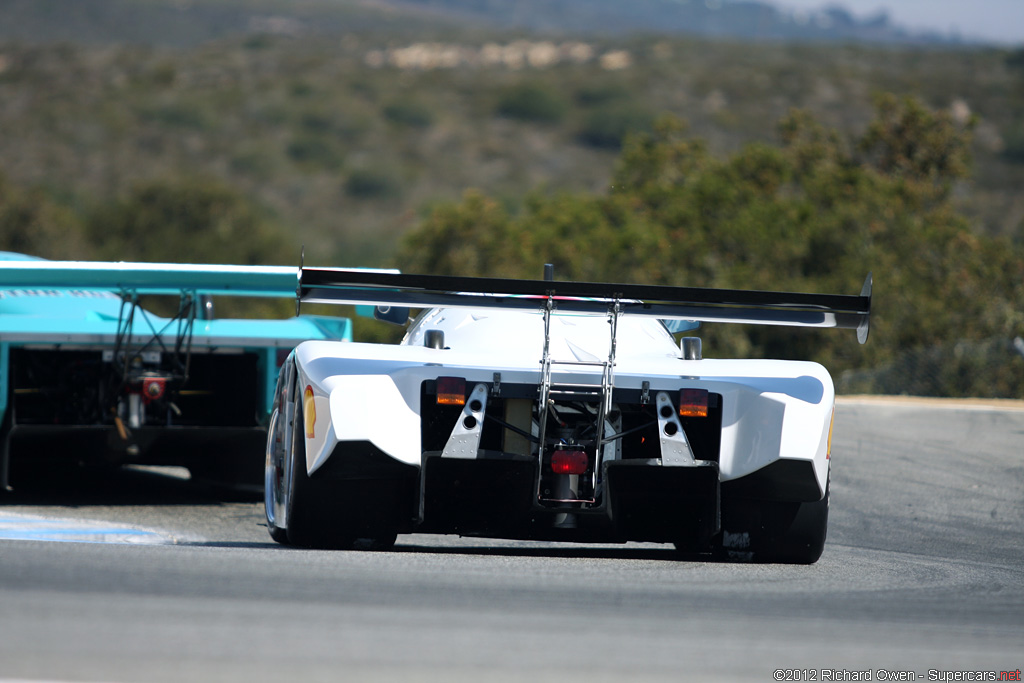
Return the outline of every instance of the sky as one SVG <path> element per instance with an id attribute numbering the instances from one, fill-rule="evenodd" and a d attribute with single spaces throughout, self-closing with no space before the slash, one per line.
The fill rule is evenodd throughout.
<path id="1" fill-rule="evenodd" d="M 913 30 L 929 30 L 947 34 L 955 32 L 965 39 L 977 39 L 1011 45 L 1024 45 L 1024 0 L 769 0 L 779 8 L 813 10 L 838 5 L 860 19 L 874 15 L 881 11 L 887 12 L 892 23 Z"/>

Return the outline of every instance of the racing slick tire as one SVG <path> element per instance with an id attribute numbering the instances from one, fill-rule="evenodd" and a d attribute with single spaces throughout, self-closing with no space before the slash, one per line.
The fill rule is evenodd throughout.
<path id="1" fill-rule="evenodd" d="M 283 430 L 280 421 L 280 408 L 275 405 L 268 431 L 268 439 L 265 470 L 265 515 L 269 532 L 273 540 L 282 544 L 288 544 L 287 528 L 278 525 L 277 512 L 282 506 L 281 501 L 282 485 L 287 486 L 287 478 L 290 474 L 290 460 L 282 457 L 280 451 L 282 447 Z M 278 467 L 278 462 L 282 462 L 282 467 Z"/>
<path id="2" fill-rule="evenodd" d="M 818 561 L 823 551 L 827 533 L 830 484 L 827 480 L 825 494 L 820 500 L 811 502 L 789 502 L 744 500 L 722 501 L 722 528 L 720 553 L 727 559 L 769 563 L 798 564 L 812 564 Z"/>
<path id="3" fill-rule="evenodd" d="M 348 549 L 353 547 L 356 540 L 355 534 L 347 531 L 328 502 L 336 493 L 326 489 L 325 482 L 315 482 L 309 476 L 306 469 L 306 460 L 303 413 L 303 403 L 297 383 L 293 391 L 293 420 L 290 447 L 285 455 L 288 461 L 286 481 L 287 497 L 285 501 L 287 525 L 286 532 L 288 545 L 313 548 Z"/>
<path id="4" fill-rule="evenodd" d="M 268 528 L 273 539 L 282 544 L 309 548 L 336 549 L 387 550 L 394 546 L 398 533 L 387 524 L 373 523 L 389 516 L 376 507 L 383 498 L 379 495 L 382 483 L 371 480 L 351 480 L 309 476 L 306 467 L 303 409 L 299 386 L 291 389 L 292 423 L 286 431 L 280 421 L 281 412 L 275 413 L 272 422 L 266 464 L 266 505 Z M 284 508 L 284 524 L 275 518 L 274 511 Z M 275 471 L 279 461 L 281 472 Z"/>

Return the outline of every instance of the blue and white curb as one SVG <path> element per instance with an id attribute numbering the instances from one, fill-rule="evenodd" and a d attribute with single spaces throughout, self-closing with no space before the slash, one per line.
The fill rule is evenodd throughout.
<path id="1" fill-rule="evenodd" d="M 100 521 L 56 519 L 0 512 L 0 539 L 69 542 L 137 544 L 167 544 L 175 541 L 154 531 Z"/>

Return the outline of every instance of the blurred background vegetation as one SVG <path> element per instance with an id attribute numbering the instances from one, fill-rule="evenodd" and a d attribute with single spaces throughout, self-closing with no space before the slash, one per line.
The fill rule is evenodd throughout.
<path id="1" fill-rule="evenodd" d="M 428 8 L 395 10 L 388 3 L 122 0 L 83 4 L 0 0 L 0 248 L 54 258 L 293 264 L 304 247 L 306 264 L 397 267 L 409 272 L 538 278 L 543 263 L 555 263 L 557 278 L 856 294 L 869 270 L 876 282 L 871 341 L 860 347 L 851 334 L 706 325 L 705 355 L 810 358 L 827 364 L 842 391 L 1024 398 L 1024 82 L 1024 51 L 958 44 L 742 41 L 663 34 L 576 33 L 497 29 Z M 379 328 L 362 326 L 357 336 L 387 338 Z"/>

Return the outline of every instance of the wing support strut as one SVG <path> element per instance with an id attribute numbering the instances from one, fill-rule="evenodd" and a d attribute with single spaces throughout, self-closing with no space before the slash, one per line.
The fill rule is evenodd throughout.
<path id="1" fill-rule="evenodd" d="M 143 421 L 144 399 L 141 387 L 145 381 L 159 381 L 162 387 L 179 391 L 189 380 L 194 325 L 199 310 L 203 303 L 195 291 L 186 290 L 180 292 L 178 311 L 161 329 L 156 328 L 146 310 L 140 306 L 138 291 L 121 290 L 122 299 L 114 347 L 110 360 L 117 386 L 108 394 L 110 405 L 109 409 L 122 440 L 130 441 L 130 433 L 125 427 L 120 413 L 127 413 L 129 427 L 138 427 Z M 142 337 L 143 341 L 136 343 L 138 335 L 135 331 L 137 318 L 142 318 L 151 333 Z M 149 365 L 157 371 L 144 369 L 147 355 L 156 353 L 159 357 L 158 362 Z M 164 338 L 172 327 L 176 327 L 173 347 L 169 347 Z M 170 402 L 171 409 L 176 407 Z"/>
<path id="2" fill-rule="evenodd" d="M 614 369 L 616 357 L 618 320 L 623 310 L 618 296 L 614 297 L 607 310 L 610 333 L 608 358 L 604 361 L 555 360 L 551 356 L 550 333 L 551 317 L 557 306 L 555 297 L 549 293 L 542 308 L 544 327 L 544 336 L 542 352 L 537 415 L 539 424 L 538 461 L 543 465 L 547 444 L 546 438 L 549 414 L 555 411 L 556 398 L 578 398 L 596 400 L 598 405 L 595 428 L 595 464 L 591 472 L 591 491 L 596 484 L 596 477 L 600 467 L 602 450 L 605 443 L 605 427 L 607 416 L 611 412 L 613 401 Z M 560 383 L 552 381 L 552 370 L 553 366 L 577 366 L 602 367 L 601 386 Z M 537 494 L 540 499 L 542 468 L 538 467 Z"/>

